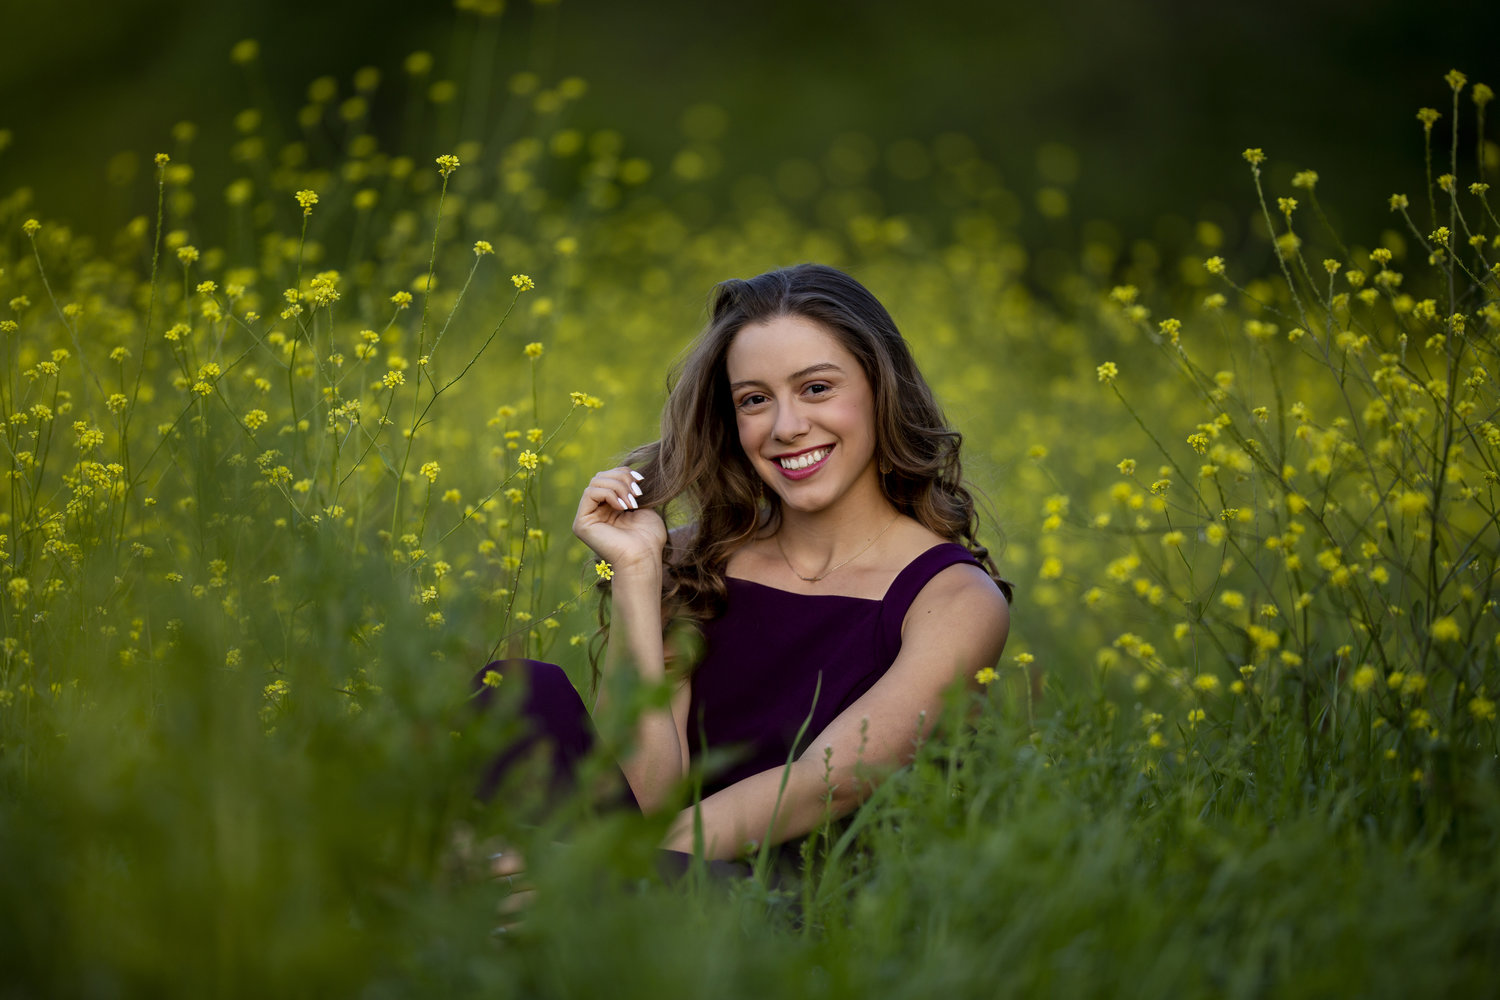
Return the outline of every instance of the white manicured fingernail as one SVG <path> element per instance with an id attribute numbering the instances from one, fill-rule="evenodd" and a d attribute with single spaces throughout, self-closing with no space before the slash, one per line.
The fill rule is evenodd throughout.
<path id="1" fill-rule="evenodd" d="M 638 497 L 643 496 L 643 492 L 638 483 L 631 483 L 631 489 L 633 494 Z"/>
<path id="2" fill-rule="evenodd" d="M 637 509 L 639 506 L 635 496 L 628 497 L 631 510 L 632 509 Z"/>
<path id="3" fill-rule="evenodd" d="M 638 472 L 631 470 L 631 474 L 635 480 L 640 481 L 644 479 L 643 475 Z"/>
<path id="4" fill-rule="evenodd" d="M 619 505 L 622 510 L 627 510 L 629 509 L 628 505 L 624 499 L 616 497 L 615 502 Z"/>

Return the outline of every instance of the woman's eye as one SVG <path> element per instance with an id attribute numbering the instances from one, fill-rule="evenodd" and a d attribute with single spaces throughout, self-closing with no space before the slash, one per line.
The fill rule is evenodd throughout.
<path id="1" fill-rule="evenodd" d="M 766 397 L 761 394 L 753 393 L 742 398 L 739 404 L 740 408 L 746 408 L 755 406 L 765 401 Z"/>
<path id="2" fill-rule="evenodd" d="M 825 383 L 813 383 L 807 387 L 806 391 L 810 394 L 818 395 L 819 394 L 824 394 L 833 388 Z"/>

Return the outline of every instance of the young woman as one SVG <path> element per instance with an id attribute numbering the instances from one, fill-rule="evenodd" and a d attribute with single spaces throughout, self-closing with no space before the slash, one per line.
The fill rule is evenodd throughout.
<path id="1" fill-rule="evenodd" d="M 959 435 L 949 428 L 886 309 L 856 280 L 828 266 L 804 265 L 718 285 L 709 324 L 678 371 L 662 419 L 662 438 L 593 478 L 583 493 L 572 528 L 613 570 L 612 607 L 599 701 L 608 701 L 611 674 L 633 670 L 643 682 L 670 684 L 670 706 L 642 714 L 622 769 L 637 803 L 647 811 L 676 804 L 692 763 L 708 751 L 729 752 L 730 766 L 704 774 L 702 802 L 679 813 L 663 846 L 693 852 L 697 809 L 706 859 L 731 859 L 763 840 L 783 843 L 857 807 L 884 774 L 906 762 L 939 715 L 945 690 L 998 661 L 1008 633 L 1010 591 L 976 537 L 976 511 L 960 474 Z M 664 627 L 693 624 L 704 638 L 697 663 L 681 664 L 669 652 Z M 556 668 L 532 665 L 533 690 L 550 690 L 542 715 L 575 696 Z M 686 526 L 669 533 L 660 510 L 672 502 L 685 506 Z"/>

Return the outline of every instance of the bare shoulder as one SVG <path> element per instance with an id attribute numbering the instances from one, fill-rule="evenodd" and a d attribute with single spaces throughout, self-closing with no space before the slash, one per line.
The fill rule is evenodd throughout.
<path id="1" fill-rule="evenodd" d="M 907 613 L 902 635 L 915 631 L 922 633 L 970 634 L 982 644 L 1003 644 L 1009 628 L 1009 603 L 994 580 L 981 567 L 961 562 L 936 573 L 917 595 Z"/>

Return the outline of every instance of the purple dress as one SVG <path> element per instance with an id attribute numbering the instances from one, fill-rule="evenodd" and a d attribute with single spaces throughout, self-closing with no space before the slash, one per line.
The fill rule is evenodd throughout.
<path id="1" fill-rule="evenodd" d="M 937 573 L 955 564 L 980 565 L 969 551 L 956 543 L 941 543 L 922 553 L 900 572 L 882 599 L 797 594 L 729 576 L 726 611 L 704 625 L 706 649 L 692 676 L 688 735 L 690 755 L 695 762 L 709 751 L 727 751 L 729 766 L 704 776 L 704 797 L 747 777 L 797 758 L 820 732 L 882 677 L 900 652 L 902 623 L 915 597 Z M 580 698 L 558 666 L 533 661 L 504 661 L 490 665 L 512 675 L 519 667 L 529 675 L 528 695 L 521 711 L 531 725 L 526 735 L 492 763 L 479 790 L 486 797 L 515 760 L 540 744 L 550 747 L 554 787 L 570 786 L 573 768 L 593 744 L 592 726 Z"/>
<path id="2" fill-rule="evenodd" d="M 923 552 L 899 573 L 881 600 L 835 595 L 799 594 L 731 577 L 727 578 L 728 598 L 726 613 L 704 625 L 706 651 L 692 678 L 688 733 L 691 756 L 696 760 L 709 750 L 730 750 L 735 755 L 727 769 L 704 776 L 704 797 L 761 771 L 782 766 L 801 755 L 814 738 L 883 676 L 900 652 L 902 623 L 915 597 L 938 572 L 956 564 L 980 565 L 963 546 L 945 542 Z"/>

